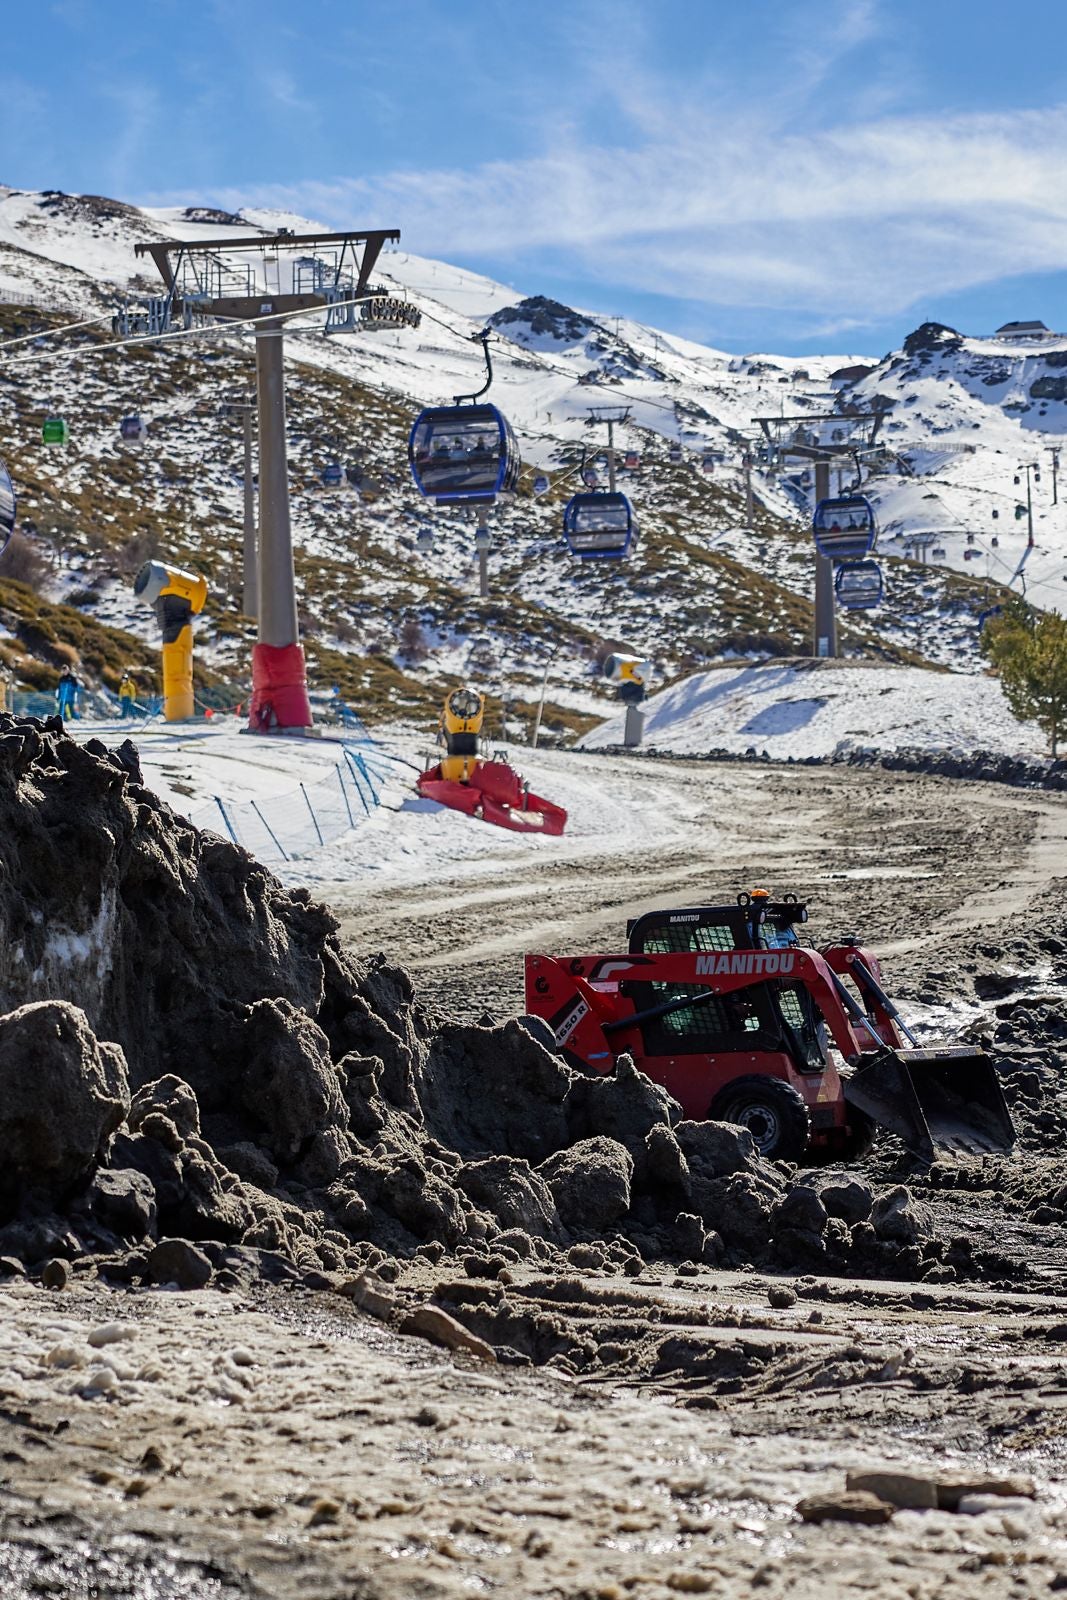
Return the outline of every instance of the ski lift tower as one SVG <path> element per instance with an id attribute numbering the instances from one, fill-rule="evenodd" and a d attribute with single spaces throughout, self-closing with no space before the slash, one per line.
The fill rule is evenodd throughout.
<path id="1" fill-rule="evenodd" d="M 857 450 L 873 450 L 883 417 L 882 411 L 860 414 L 834 413 L 793 416 L 776 415 L 752 418 L 758 423 L 775 458 L 781 460 L 791 456 L 811 460 L 814 471 L 814 497 L 816 504 L 829 497 L 831 461 L 836 457 L 856 457 Z M 815 559 L 813 657 L 836 657 L 838 653 L 833 561 L 816 550 Z M 849 438 L 824 441 L 820 424 L 833 423 L 835 432 L 849 434 Z"/>
<path id="2" fill-rule="evenodd" d="M 287 464 L 283 346 L 285 321 L 295 315 L 324 310 L 327 332 L 374 326 L 373 318 L 354 321 L 355 304 L 375 300 L 368 284 L 385 242 L 399 240 L 399 229 L 301 235 L 281 229 L 277 234 L 195 241 L 168 240 L 136 244 L 137 255 L 150 255 L 166 286 L 160 333 L 178 319 L 186 327 L 194 320 L 251 323 L 255 334 L 259 459 L 258 639 L 253 649 L 250 728 L 255 731 L 304 732 L 312 722 L 297 616 Z"/>

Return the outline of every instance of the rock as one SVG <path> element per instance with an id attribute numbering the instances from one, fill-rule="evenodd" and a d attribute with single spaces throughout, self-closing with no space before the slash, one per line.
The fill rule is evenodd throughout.
<path id="1" fill-rule="evenodd" d="M 411 1311 L 400 1324 L 401 1333 L 415 1334 L 449 1349 L 464 1351 L 486 1362 L 495 1362 L 497 1358 L 492 1347 L 465 1328 L 460 1322 L 440 1307 L 426 1303 Z"/>
<path id="2" fill-rule="evenodd" d="M 646 1155 L 645 1168 L 646 1181 L 657 1186 L 679 1189 L 684 1195 L 690 1191 L 690 1170 L 671 1128 L 665 1124 L 655 1124 L 646 1135 L 645 1144 Z"/>
<path id="3" fill-rule="evenodd" d="M 455 1025 L 440 1028 L 430 1043 L 423 1063 L 416 1065 L 416 1085 L 428 1130 L 437 1141 L 471 1160 L 495 1154 L 520 1157 L 535 1165 L 570 1141 L 564 1106 L 574 1076 L 563 1061 L 516 1021 L 497 1029 Z"/>
<path id="4" fill-rule="evenodd" d="M 31 1188 L 63 1197 L 96 1165 L 111 1134 L 117 1129 L 130 1105 L 125 1058 L 118 1046 L 98 1042 L 83 1011 L 67 1002 L 51 1000 L 25 1005 L 0 1018 L 0 1221 L 4 1210 L 11 1216 L 23 1192 Z"/>
<path id="5" fill-rule="evenodd" d="M 816 1524 L 831 1521 L 877 1525 L 888 1523 L 895 1513 L 895 1507 L 866 1491 L 841 1491 L 810 1496 L 798 1502 L 796 1509 L 803 1521 Z"/>
<path id="6" fill-rule="evenodd" d="M 217 1151 L 220 1161 L 230 1170 L 248 1182 L 268 1191 L 278 1183 L 279 1169 L 266 1151 L 248 1140 L 220 1146 Z"/>
<path id="7" fill-rule="evenodd" d="M 958 1514 L 978 1516 L 993 1512 L 1032 1514 L 1034 1508 L 1032 1500 L 1020 1497 L 1007 1497 L 996 1494 L 981 1494 L 975 1493 L 961 1496 L 954 1509 Z"/>
<path id="8" fill-rule="evenodd" d="M 695 1167 L 692 1200 L 699 1203 L 699 1212 L 706 1227 L 719 1235 L 728 1250 L 738 1252 L 748 1260 L 762 1258 L 771 1243 L 771 1209 L 781 1198 L 783 1186 L 780 1176 L 765 1163 L 759 1162 L 754 1170 L 736 1172 L 729 1177 L 698 1184 Z"/>
<path id="9" fill-rule="evenodd" d="M 168 1118 L 184 1141 L 192 1137 L 199 1137 L 201 1132 L 200 1109 L 195 1093 L 185 1081 L 173 1074 L 168 1074 L 140 1088 L 133 1097 L 126 1123 L 132 1133 L 140 1131 L 146 1118 L 156 1112 Z"/>
<path id="10" fill-rule="evenodd" d="M 850 1225 L 866 1220 L 870 1215 L 873 1202 L 873 1193 L 869 1186 L 857 1180 L 852 1179 L 826 1184 L 819 1189 L 819 1197 L 828 1215 L 839 1219 Z"/>
<path id="11" fill-rule="evenodd" d="M 613 1073 L 575 1076 L 566 1100 L 568 1138 L 559 1143 L 572 1144 L 591 1137 L 603 1136 L 621 1143 L 629 1152 L 639 1176 L 643 1176 L 647 1139 L 652 1127 L 668 1127 L 681 1116 L 681 1109 L 665 1089 L 640 1072 L 627 1054 L 617 1060 Z"/>
<path id="12" fill-rule="evenodd" d="M 898 1508 L 922 1510 L 938 1508 L 938 1485 L 932 1478 L 905 1473 L 889 1469 L 848 1472 L 845 1487 L 850 1491 L 865 1491 Z"/>
<path id="13" fill-rule="evenodd" d="M 782 1284 L 774 1284 L 768 1290 L 768 1302 L 771 1307 L 777 1309 L 787 1309 L 796 1305 L 798 1297 L 796 1292 L 792 1287 Z"/>
<path id="14" fill-rule="evenodd" d="M 773 1213 L 773 1225 L 776 1232 L 786 1229 L 818 1235 L 823 1233 L 827 1224 L 827 1212 L 818 1194 L 811 1188 L 801 1185 L 790 1189 Z"/>
<path id="15" fill-rule="evenodd" d="M 602 1232 L 615 1226 L 629 1211 L 634 1163 L 628 1149 L 614 1138 L 600 1136 L 584 1139 L 542 1163 L 539 1172 L 549 1187 L 562 1223 L 571 1230 Z"/>
<path id="16" fill-rule="evenodd" d="M 133 1325 L 115 1322 L 99 1325 L 91 1329 L 87 1337 L 87 1343 L 92 1348 L 102 1348 L 112 1344 L 132 1340 L 136 1335 L 136 1329 Z"/>
<path id="17" fill-rule="evenodd" d="M 397 1298 L 373 1273 L 368 1272 L 339 1285 L 337 1292 L 350 1300 L 361 1310 L 381 1321 L 389 1322 L 396 1308 Z"/>
<path id="18" fill-rule="evenodd" d="M 543 1174 L 533 1171 L 527 1161 L 514 1157 L 498 1156 L 475 1162 L 466 1163 L 456 1172 L 456 1182 L 476 1205 L 493 1213 L 504 1229 L 518 1229 L 527 1235 L 557 1241 L 562 1237 L 560 1218 L 552 1191 Z"/>
<path id="19" fill-rule="evenodd" d="M 707 1241 L 707 1236 L 701 1218 L 691 1213 L 677 1213 L 672 1226 L 672 1240 L 674 1248 L 678 1255 L 692 1262 L 699 1262 L 703 1260 Z"/>
<path id="20" fill-rule="evenodd" d="M 678 1122 L 672 1132 L 691 1174 L 693 1184 L 704 1184 L 744 1171 L 759 1160 L 751 1134 L 746 1129 L 730 1123 L 707 1121 L 695 1122 Z"/>
<path id="21" fill-rule="evenodd" d="M 23 1262 L 12 1256 L 0 1256 L 0 1278 L 25 1277 L 25 1268 Z"/>
<path id="22" fill-rule="evenodd" d="M 154 1281 L 159 1284 L 174 1283 L 181 1289 L 200 1289 L 206 1287 L 212 1276 L 213 1269 L 210 1259 L 202 1250 L 184 1240 L 171 1238 L 160 1241 L 149 1253 L 147 1259 L 148 1269 Z"/>
<path id="23" fill-rule="evenodd" d="M 1036 1495 L 1036 1490 L 1033 1480 L 1023 1475 L 1013 1475 L 1002 1477 L 962 1474 L 939 1474 L 936 1480 L 937 1504 L 940 1509 L 954 1511 L 958 1509 L 963 1498 L 970 1496 L 996 1496 L 1012 1499 L 1031 1499 Z"/>
<path id="24" fill-rule="evenodd" d="M 47 1290 L 64 1290 L 67 1286 L 70 1277 L 69 1264 L 61 1258 L 53 1258 L 44 1265 L 41 1275 L 41 1283 Z"/>
<path id="25" fill-rule="evenodd" d="M 878 1238 L 886 1242 L 913 1244 L 924 1238 L 930 1237 L 933 1231 L 931 1216 L 927 1208 L 915 1200 L 907 1187 L 902 1185 L 878 1196 L 872 1206 L 870 1220 Z"/>
<path id="26" fill-rule="evenodd" d="M 243 1043 L 247 1063 L 241 1076 L 240 1093 L 244 1108 L 262 1129 L 262 1143 L 280 1164 L 295 1162 L 319 1131 L 343 1127 L 347 1116 L 339 1080 L 330 1058 L 328 1039 L 312 1018 L 285 999 L 262 999 L 251 1006 L 244 1029 Z"/>
<path id="27" fill-rule="evenodd" d="M 94 1216 L 126 1241 L 135 1242 L 155 1233 L 157 1212 L 155 1191 L 148 1177 L 137 1169 L 99 1170 L 91 1182 L 87 1197 Z"/>

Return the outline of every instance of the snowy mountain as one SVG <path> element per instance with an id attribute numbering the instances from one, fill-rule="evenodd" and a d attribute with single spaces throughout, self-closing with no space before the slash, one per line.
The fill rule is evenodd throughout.
<path id="1" fill-rule="evenodd" d="M 803 653 L 811 631 L 810 475 L 767 445 L 782 429 L 753 419 L 810 418 L 809 436 L 829 439 L 858 410 L 883 412 L 877 450 L 861 458 L 866 490 L 879 505 L 889 598 L 881 610 L 841 619 L 847 651 L 976 671 L 977 614 L 998 594 L 986 577 L 1010 579 L 1020 552 L 1011 469 L 1053 444 L 1065 425 L 1055 360 L 1067 344 L 977 340 L 924 330 L 852 384 L 831 376 L 861 361 L 848 353 L 796 360 L 768 355 L 734 357 L 631 321 L 570 307 L 395 248 L 384 255 L 374 276 L 421 311 L 420 329 L 324 338 L 319 324 L 290 329 L 287 340 L 290 459 L 301 618 L 313 682 L 338 685 L 373 716 L 427 711 L 449 678 L 474 675 L 523 714 L 548 672 L 549 727 L 581 729 L 608 699 L 594 672 L 596 650 L 619 642 L 655 658 L 661 681 L 723 658 Z M 239 614 L 242 479 L 239 425 L 218 415 L 218 401 L 251 379 L 251 340 L 230 328 L 165 345 L 113 348 L 110 318 L 118 296 L 160 291 L 136 243 L 315 228 L 304 219 L 258 210 L 238 216 L 205 208 L 142 210 L 110 199 L 0 189 L 0 327 L 8 338 L 96 316 L 100 321 L 71 336 L 33 340 L 6 352 L 0 379 L 0 438 L 19 493 L 22 528 L 50 564 L 33 578 L 43 615 L 10 583 L 0 587 L 0 654 L 25 682 L 46 685 L 68 648 L 109 683 L 124 652 L 141 663 L 155 659 L 155 619 L 134 602 L 130 578 L 146 555 L 163 552 L 205 570 L 213 593 L 198 634 L 204 682 L 219 678 L 218 699 L 242 697 L 253 625 Z M 471 337 L 488 324 L 495 330 L 493 399 L 509 414 L 528 466 L 553 476 L 551 492 L 535 499 L 529 470 L 515 498 L 492 513 L 491 600 L 476 598 L 471 521 L 456 513 L 433 513 L 434 550 L 417 553 L 414 535 L 432 516 L 409 482 L 405 439 L 417 407 L 480 388 L 483 357 Z M 641 460 L 620 482 L 640 511 L 642 540 L 627 563 L 576 563 L 565 554 L 558 528 L 579 460 L 607 442 L 588 412 L 603 405 L 630 407 L 616 442 Z M 1060 600 L 1067 527 L 1042 497 L 1047 474 L 1034 487 L 1037 542 L 1024 571 L 1039 604 Z M 149 422 L 149 442 L 137 453 L 119 444 L 118 419 L 135 410 Z M 68 418 L 72 442 L 61 452 L 41 446 L 41 419 L 52 411 Z M 934 530 L 944 560 L 926 566 L 906 557 L 909 534 Z M 325 494 L 318 474 L 333 459 L 349 465 L 359 490 Z M 742 456 L 755 450 L 755 515 L 747 521 Z M 989 534 L 992 507 L 1003 507 L 997 548 Z"/>

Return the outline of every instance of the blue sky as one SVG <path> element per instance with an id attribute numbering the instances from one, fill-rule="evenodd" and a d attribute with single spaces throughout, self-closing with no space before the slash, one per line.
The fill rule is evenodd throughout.
<path id="1" fill-rule="evenodd" d="M 40 0 L 6 7 L 0 85 L 0 180 L 17 187 L 105 193 L 142 203 L 278 204 L 335 226 L 400 226 L 405 248 L 480 269 L 524 290 L 643 320 L 731 350 L 884 352 L 927 316 L 976 332 L 1032 315 L 1067 329 L 1067 6 L 1059 0 L 683 0 L 284 0 Z"/>

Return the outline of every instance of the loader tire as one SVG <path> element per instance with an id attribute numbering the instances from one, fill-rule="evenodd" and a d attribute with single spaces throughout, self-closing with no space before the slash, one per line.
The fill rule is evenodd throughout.
<path id="1" fill-rule="evenodd" d="M 712 1120 L 726 1121 L 745 1127 L 750 1133 L 760 1155 L 771 1160 L 802 1161 L 807 1153 L 810 1131 L 809 1115 L 802 1097 L 792 1086 L 776 1078 L 760 1075 L 752 1075 L 738 1078 L 723 1088 L 713 1102 L 709 1114 Z"/>
<path id="2" fill-rule="evenodd" d="M 844 1139 L 834 1153 L 833 1160 L 855 1161 L 869 1153 L 875 1141 L 876 1133 L 876 1124 L 868 1115 L 854 1106 L 847 1106 L 848 1128 Z"/>

